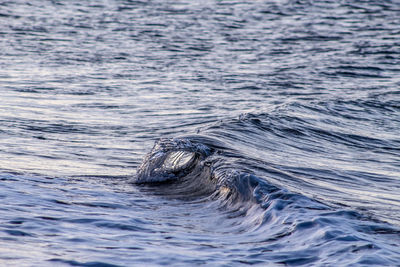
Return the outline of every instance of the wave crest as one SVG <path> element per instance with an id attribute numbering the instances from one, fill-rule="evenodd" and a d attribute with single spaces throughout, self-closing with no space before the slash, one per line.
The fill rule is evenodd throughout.
<path id="1" fill-rule="evenodd" d="M 205 145 L 198 143 L 194 143 L 187 139 L 180 139 L 177 138 L 173 139 L 161 139 L 156 142 L 152 150 L 145 158 L 137 170 L 137 174 L 134 178 L 133 182 L 138 184 L 147 183 L 158 183 L 176 180 L 190 172 L 194 166 L 211 154 L 211 150 Z"/>

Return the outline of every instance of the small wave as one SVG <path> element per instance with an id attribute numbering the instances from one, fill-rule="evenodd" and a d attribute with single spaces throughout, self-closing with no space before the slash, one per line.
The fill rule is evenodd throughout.
<path id="1" fill-rule="evenodd" d="M 345 178 L 331 171 L 315 168 L 291 169 L 286 167 L 290 171 L 285 171 L 284 166 L 275 169 L 276 163 L 267 167 L 266 162 L 256 158 L 252 159 L 246 155 L 240 156 L 240 151 L 236 151 L 216 138 L 193 135 L 179 138 L 161 139 L 156 142 L 152 150 L 145 158 L 137 170 L 137 174 L 133 177 L 132 182 L 139 185 L 148 185 L 157 187 L 157 194 L 179 199 L 195 199 L 200 197 L 222 201 L 228 206 L 243 205 L 249 203 L 258 204 L 265 209 L 269 206 L 272 197 L 291 202 L 304 202 L 304 198 L 311 203 L 301 204 L 317 209 L 329 209 L 333 207 L 348 206 L 329 203 L 329 198 L 325 198 L 325 204 L 321 204 L 317 199 L 309 198 L 309 193 L 304 195 L 298 192 L 303 187 L 310 186 L 316 190 L 323 190 L 323 187 L 314 185 L 310 179 L 316 175 L 328 178 L 333 175 L 332 181 Z M 292 192 L 284 188 L 290 181 L 297 183 L 296 190 Z M 251 124 L 255 123 L 255 127 L 264 128 L 260 119 L 251 119 Z M 270 177 L 261 177 L 253 173 L 253 169 L 261 173 L 269 174 Z M 255 116 L 247 115 L 245 119 L 241 117 L 239 122 L 243 127 L 243 121 Z M 354 176 L 362 172 L 352 173 L 348 170 L 345 174 Z M 287 132 L 283 126 L 284 131 L 289 138 L 292 131 Z M 301 129 L 295 132 L 296 138 L 302 131 Z M 279 183 L 278 179 L 285 179 L 285 183 Z M 368 173 L 363 173 L 363 177 L 367 177 Z M 305 177 L 308 171 L 310 178 Z M 270 181 L 278 182 L 276 185 Z"/>
<path id="2" fill-rule="evenodd" d="M 122 265 L 119 265 L 111 264 L 104 262 L 97 261 L 85 262 L 81 262 L 73 260 L 68 260 L 57 258 L 55 258 L 48 261 L 51 262 L 55 264 L 63 264 L 71 266 L 75 266 L 94 267 L 118 267 Z"/>
<path id="3" fill-rule="evenodd" d="M 303 196 L 278 187 L 268 182 L 264 179 L 242 169 L 230 161 L 229 157 L 234 157 L 236 152 L 214 139 L 195 136 L 169 139 L 162 139 L 157 141 L 150 153 L 146 156 L 137 171 L 137 175 L 132 180 L 134 184 L 153 186 L 155 194 L 170 198 L 192 200 L 201 198 L 212 201 L 218 201 L 221 205 L 229 210 L 240 210 L 245 213 L 255 207 L 265 210 L 271 207 L 280 210 L 285 206 L 295 202 L 304 207 L 308 206 L 318 210 L 330 208 L 317 202 L 310 204 L 310 200 Z M 198 142 L 206 140 L 207 144 Z M 267 216 L 260 221 L 268 220 Z"/>
<path id="4" fill-rule="evenodd" d="M 268 187 L 268 193 L 277 190 L 275 187 L 269 186 L 265 182 L 253 175 L 236 170 L 231 166 L 227 165 L 220 153 L 222 153 L 223 145 L 217 141 L 210 138 L 206 139 L 193 136 L 190 138 L 160 139 L 154 146 L 152 150 L 145 158 L 141 166 L 137 169 L 137 174 L 132 181 L 137 184 L 157 185 L 156 194 L 171 198 L 190 200 L 198 199 L 215 200 L 221 201 L 222 205 L 235 210 L 235 206 L 242 210 L 241 206 L 248 207 L 261 201 L 260 191 L 265 191 Z M 208 142 L 208 144 L 201 143 L 200 140 Z M 258 188 L 263 184 L 262 189 Z M 228 150 L 225 146 L 223 150 Z M 245 203 L 251 203 L 249 206 Z"/>
<path id="5" fill-rule="evenodd" d="M 218 209 L 226 214 L 226 218 L 235 220 L 235 225 L 240 225 L 239 230 L 233 227 L 225 231 L 239 234 L 244 232 L 249 235 L 257 235 L 261 239 L 266 251 L 273 251 L 283 244 L 284 240 L 291 241 L 285 248 L 287 252 L 276 253 L 277 260 L 283 264 L 290 265 L 323 264 L 326 253 L 336 256 L 338 264 L 364 264 L 369 261 L 374 264 L 389 266 L 398 260 L 397 249 L 395 242 L 391 245 L 385 244 L 388 237 L 398 241 L 399 230 L 359 212 L 336 207 L 298 193 L 293 192 L 270 183 L 266 178 L 255 175 L 241 168 L 233 158 L 239 157 L 236 152 L 216 139 L 201 137 L 192 136 L 187 137 L 159 140 L 138 169 L 133 182 L 142 185 L 146 184 L 151 186 L 152 192 L 160 196 L 182 200 L 197 200 L 217 204 Z M 298 256 L 293 257 L 293 250 L 298 251 Z M 318 255 L 317 251 L 323 251 L 324 255 Z"/>

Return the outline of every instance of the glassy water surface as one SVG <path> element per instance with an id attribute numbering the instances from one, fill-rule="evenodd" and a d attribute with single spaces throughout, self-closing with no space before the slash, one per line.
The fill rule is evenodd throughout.
<path id="1" fill-rule="evenodd" d="M 188 266 L 196 265 L 231 266 L 252 264 L 282 266 L 399 266 L 400 257 L 400 1 L 158 1 L 21 1 L 0 2 L 0 261 L 3 265 L 26 266 L 157 266 L 161 265 Z"/>

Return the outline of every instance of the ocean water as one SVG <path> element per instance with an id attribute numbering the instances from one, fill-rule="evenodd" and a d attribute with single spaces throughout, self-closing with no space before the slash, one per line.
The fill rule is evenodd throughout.
<path id="1" fill-rule="evenodd" d="M 396 0 L 372 1 L 352 0 L 330 1 L 293 0 L 249 1 L 223 0 L 75 1 L 20 0 L 0 1 L 0 266 L 243 266 L 400 266 L 400 2 Z"/>

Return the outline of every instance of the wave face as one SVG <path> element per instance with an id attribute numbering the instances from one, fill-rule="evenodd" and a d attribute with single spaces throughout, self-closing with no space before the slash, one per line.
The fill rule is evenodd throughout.
<path id="1" fill-rule="evenodd" d="M 399 0 L 202 0 L 115 0 L 99 1 L 20 0 L 0 2 L 0 266 L 236 266 L 249 265 L 274 266 L 400 266 L 400 61 Z"/>
<path id="2" fill-rule="evenodd" d="M 268 113 L 242 115 L 238 118 L 216 124 L 204 130 L 210 136 L 223 140 L 239 152 L 236 156 L 239 168 L 248 169 L 260 176 L 267 177 L 269 181 L 279 186 L 312 198 L 317 195 L 319 200 L 339 206 L 360 210 L 376 217 L 381 220 L 400 225 L 400 214 L 398 192 L 398 162 L 400 141 L 396 133 L 400 123 L 396 108 L 390 99 L 394 92 L 385 96 L 373 96 L 355 101 L 349 100 L 305 101 L 307 102 L 286 104 L 273 109 Z M 360 114 L 365 113 L 371 114 L 360 119 Z M 387 115 L 382 117 L 382 112 Z"/>

